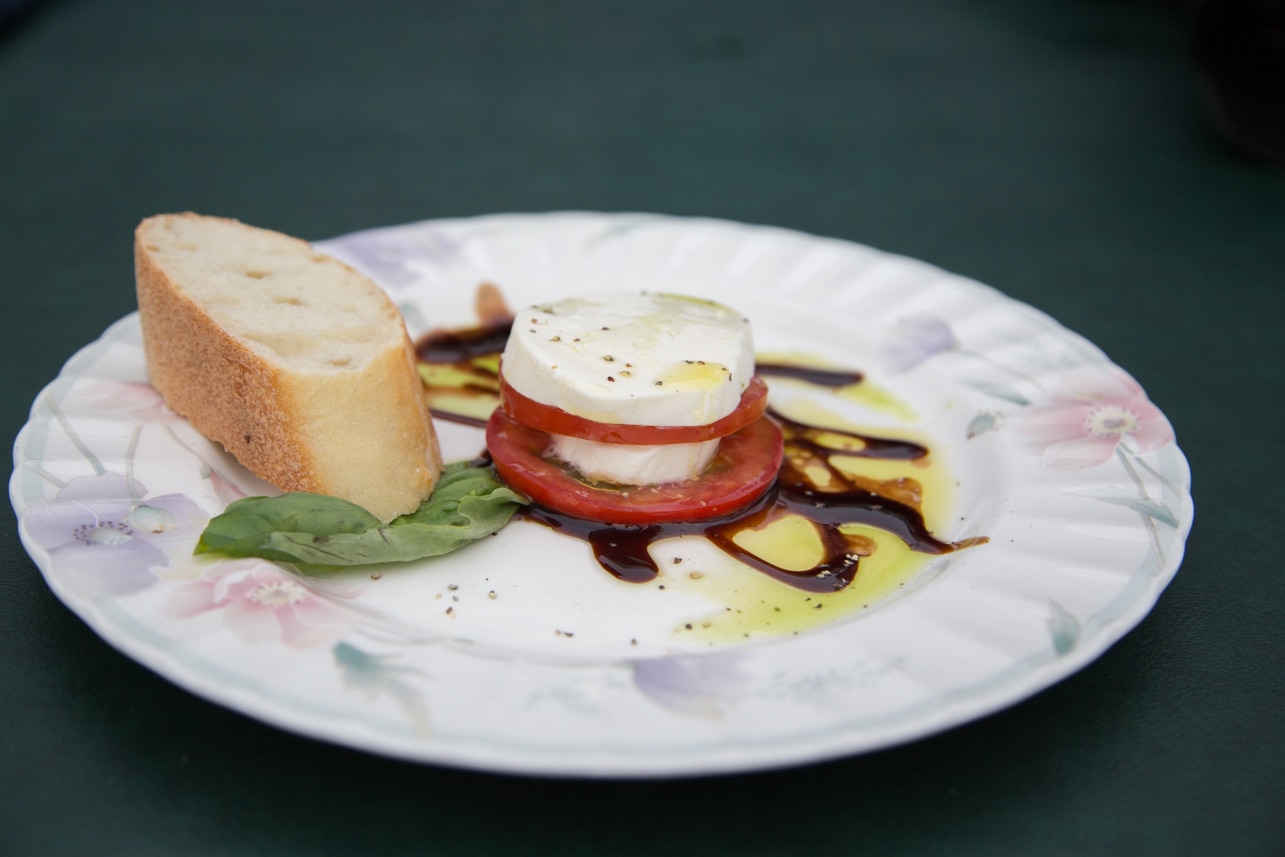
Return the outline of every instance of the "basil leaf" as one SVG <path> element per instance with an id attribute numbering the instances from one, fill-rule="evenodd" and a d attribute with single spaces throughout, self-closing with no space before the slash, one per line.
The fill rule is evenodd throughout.
<path id="1" fill-rule="evenodd" d="M 527 500 L 500 483 L 492 468 L 459 461 L 447 466 L 431 497 L 419 509 L 385 524 L 354 503 L 330 496 L 298 492 L 272 497 L 250 497 L 232 502 L 223 513 L 210 520 L 197 545 L 194 553 L 239 557 L 253 557 L 318 566 L 340 566 L 409 561 L 448 553 L 499 530 Z"/>

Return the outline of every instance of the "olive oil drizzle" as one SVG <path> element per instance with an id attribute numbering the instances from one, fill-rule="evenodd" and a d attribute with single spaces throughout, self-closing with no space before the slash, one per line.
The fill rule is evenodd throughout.
<path id="1" fill-rule="evenodd" d="M 850 474 L 834 462 L 846 458 L 925 462 L 931 451 L 915 441 L 870 435 L 800 422 L 770 408 L 767 415 L 781 426 L 785 439 L 785 457 L 776 482 L 762 497 L 732 515 L 703 521 L 642 525 L 611 525 L 570 516 L 533 504 L 520 511 L 517 516 L 587 542 L 601 568 L 622 581 L 641 584 L 655 580 L 661 572 L 649 549 L 657 541 L 682 536 L 701 535 L 737 561 L 782 583 L 810 593 L 836 592 L 845 588 L 856 578 L 862 557 L 874 550 L 872 539 L 843 529 L 863 523 L 894 535 L 915 552 L 933 555 L 945 554 L 985 540 L 945 542 L 931 535 L 918 505 L 920 486 L 911 478 L 889 485 Z M 461 330 L 433 332 L 415 344 L 421 362 L 449 366 L 477 381 L 452 388 L 450 392 L 497 398 L 494 372 L 477 364 L 480 358 L 493 358 L 503 351 L 512 320 Z M 738 544 L 738 534 L 761 530 L 793 514 L 808 520 L 818 536 L 822 558 L 805 570 L 787 569 Z M 862 373 L 766 361 L 757 365 L 758 372 L 830 388 L 849 387 L 864 380 Z M 433 408 L 436 417 L 480 426 L 479 419 Z"/>
<path id="2" fill-rule="evenodd" d="M 498 386 L 498 374 L 488 366 L 503 352 L 513 321 L 511 315 L 493 323 L 469 328 L 431 331 L 416 341 L 414 347 L 420 364 L 447 368 L 470 380 L 441 389 L 428 385 L 429 410 L 435 417 L 479 428 L 485 427 L 486 419 L 437 405 L 437 394 L 448 394 L 454 398 L 465 397 L 482 403 L 481 410 L 488 411 L 499 403 Z"/>
<path id="3" fill-rule="evenodd" d="M 661 573 L 649 550 L 659 540 L 687 535 L 701 535 L 736 560 L 783 583 L 808 592 L 823 593 L 845 589 L 857 575 L 860 558 L 872 550 L 870 539 L 843 531 L 844 525 L 867 524 L 895 535 L 914 551 L 933 555 L 949 553 L 973 542 L 949 543 L 935 538 L 929 531 L 920 512 L 914 506 L 865 487 L 828 461 L 829 455 L 904 458 L 911 447 L 926 457 L 927 449 L 907 441 L 892 441 L 812 426 L 773 414 L 785 433 L 785 458 L 776 483 L 761 499 L 728 517 L 702 521 L 643 525 L 609 525 L 570 516 L 532 505 L 519 512 L 519 516 L 589 542 L 599 566 L 625 582 L 644 583 L 652 581 Z M 801 571 L 786 569 L 738 545 L 735 536 L 746 531 L 763 529 L 789 515 L 798 515 L 810 521 L 820 539 L 822 558 L 811 568 Z M 860 452 L 823 446 L 809 436 L 821 431 L 871 444 Z M 830 478 L 824 489 L 805 470 L 820 463 Z"/>

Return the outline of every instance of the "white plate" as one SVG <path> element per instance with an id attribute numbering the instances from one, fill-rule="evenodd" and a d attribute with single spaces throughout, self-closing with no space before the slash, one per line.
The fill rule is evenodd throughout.
<path id="1" fill-rule="evenodd" d="M 702 295 L 735 306 L 752 319 L 760 351 L 800 350 L 867 373 L 871 385 L 892 392 L 901 407 L 854 415 L 925 435 L 957 484 L 934 517 L 939 538 L 989 537 L 988 543 L 933 560 L 895 595 L 830 620 L 794 621 L 796 633 L 700 634 L 702 620 L 728 605 L 793 596 L 684 542 L 659 546 L 711 571 L 701 583 L 666 571 L 669 586 L 622 584 L 599 569 L 585 544 L 524 521 L 445 559 L 309 580 L 267 562 L 197 560 L 190 551 L 207 518 L 236 496 L 269 490 L 163 407 L 145 380 L 137 318 L 128 316 L 75 356 L 36 401 L 16 444 L 11 493 L 23 541 L 57 595 L 113 646 L 182 687 L 236 710 L 299 733 L 400 758 L 495 771 L 601 777 L 687 775 L 760 769 L 838 757 L 915 739 L 1008 706 L 1085 666 L 1144 617 L 1177 569 L 1193 516 L 1188 469 L 1167 422 L 1128 376 L 1077 334 L 986 287 L 921 263 L 841 241 L 725 222 L 652 216 L 567 213 L 434 221 L 349 235 L 319 245 L 373 275 L 402 305 L 413 335 L 433 327 L 471 324 L 473 292 L 481 280 L 498 284 L 515 307 L 578 292 L 646 288 Z M 445 423 L 441 428 L 447 459 L 470 457 L 483 448 L 479 431 Z"/>

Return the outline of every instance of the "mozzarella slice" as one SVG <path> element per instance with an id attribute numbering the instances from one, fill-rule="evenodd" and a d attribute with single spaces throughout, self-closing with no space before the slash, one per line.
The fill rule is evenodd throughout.
<path id="1" fill-rule="evenodd" d="M 576 297 L 530 307 L 517 314 L 503 356 L 503 374 L 508 384 L 525 397 L 601 423 L 661 426 L 694 426 L 710 424 L 734 412 L 754 372 L 754 351 L 749 321 L 730 308 L 711 301 L 662 293 L 640 292 Z M 600 443 L 555 435 L 553 454 L 576 467 L 585 477 L 627 484 L 651 484 L 691 478 L 699 474 L 717 450 L 718 442 L 645 446 Z"/>
<path id="2" fill-rule="evenodd" d="M 587 479 L 629 485 L 657 484 L 689 479 L 699 474 L 718 451 L 719 440 L 689 443 L 653 445 L 609 444 L 560 435 L 552 435 L 553 443 L 550 452 L 556 457 L 571 464 Z"/>
<path id="3" fill-rule="evenodd" d="M 754 352 L 749 322 L 735 311 L 714 302 L 666 294 L 643 292 L 570 298 L 529 308 L 517 314 L 503 356 L 503 374 L 513 389 L 534 400 L 598 422 L 664 426 L 708 425 L 734 411 L 754 372 Z"/>

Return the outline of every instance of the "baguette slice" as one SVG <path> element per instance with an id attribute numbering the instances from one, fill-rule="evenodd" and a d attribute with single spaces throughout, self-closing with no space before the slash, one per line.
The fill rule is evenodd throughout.
<path id="1" fill-rule="evenodd" d="M 341 262 L 314 250 L 306 241 L 227 219 L 186 213 L 160 215 L 143 220 L 135 234 L 136 287 L 149 378 L 169 406 L 205 436 L 221 444 L 246 467 L 281 490 L 328 494 L 354 502 L 385 521 L 414 510 L 431 494 L 441 470 L 440 453 L 408 333 L 397 307 L 375 283 Z"/>

